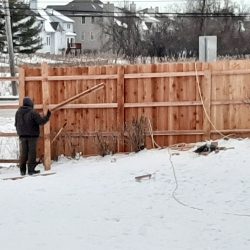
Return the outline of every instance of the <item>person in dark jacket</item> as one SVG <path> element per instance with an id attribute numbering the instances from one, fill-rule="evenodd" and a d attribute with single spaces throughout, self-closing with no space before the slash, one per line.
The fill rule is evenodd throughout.
<path id="1" fill-rule="evenodd" d="M 38 138 L 40 134 L 40 130 L 39 126 L 44 124 L 49 121 L 51 114 L 50 109 L 45 116 L 41 116 L 38 112 L 33 109 L 34 104 L 30 97 L 24 97 L 23 102 L 23 106 L 19 107 L 15 115 L 15 124 L 17 132 L 20 142 L 20 159 L 19 157 L 20 171 L 21 175 L 26 175 L 26 162 L 28 165 L 28 174 L 30 175 L 35 174 L 40 172 L 39 170 L 35 170 L 36 164 L 37 166 L 36 159 L 36 149 Z"/>

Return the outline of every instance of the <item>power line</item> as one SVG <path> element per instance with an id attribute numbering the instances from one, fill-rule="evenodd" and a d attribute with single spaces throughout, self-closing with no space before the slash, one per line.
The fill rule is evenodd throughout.
<path id="1" fill-rule="evenodd" d="M 150 18 L 160 19 L 169 18 L 174 16 L 174 18 L 230 18 L 234 19 L 239 18 L 245 18 L 250 16 L 250 13 L 243 15 L 207 15 L 183 13 L 179 14 L 173 13 L 161 13 L 162 15 L 155 14 L 151 15 L 148 17 L 137 15 L 125 15 L 117 16 L 98 13 L 81 12 L 82 14 L 71 13 L 63 14 L 57 14 L 56 16 L 61 17 L 59 16 L 74 17 L 89 17 L 94 16 L 92 17 L 119 18 L 146 18 Z M 54 14 L 48 13 L 46 11 L 46 15 L 40 14 L 32 14 L 28 16 L 30 17 L 39 17 L 55 16 Z M 23 16 L 26 14 L 15 14 L 15 16 Z M 3 18 L 6 14 L 2 14 Z"/>
<path id="2" fill-rule="evenodd" d="M 231 13 L 227 13 L 223 12 L 223 13 L 218 12 L 210 13 L 186 12 L 164 12 L 148 13 L 144 13 L 139 11 L 135 13 L 135 12 L 128 11 L 124 10 L 120 11 L 114 10 L 116 11 L 109 11 L 99 10 L 101 11 L 93 10 L 72 10 L 65 8 L 66 9 L 62 8 L 58 9 L 52 9 L 52 13 L 50 13 L 46 12 L 46 16 L 55 16 L 53 14 L 53 10 L 58 12 L 57 16 L 63 16 L 74 17 L 87 15 L 87 16 L 92 14 L 96 17 L 104 17 L 131 18 L 143 18 L 143 15 L 149 15 L 150 17 L 154 17 L 158 19 L 165 18 L 169 16 L 174 17 L 212 17 L 210 18 L 217 17 L 243 18 L 248 17 L 249 17 L 250 13 L 248 12 L 237 14 Z M 34 14 L 29 13 L 30 15 L 28 16 L 35 16 L 39 15 L 40 16 L 45 17 L 45 15 L 42 15 L 34 12 L 38 12 L 43 10 L 46 11 L 46 8 L 38 8 L 30 9 L 27 4 L 23 7 L 19 7 L 15 8 L 14 7 L 10 7 L 7 9 L 11 11 L 20 10 L 32 11 L 35 13 Z M 121 16 L 115 16 L 117 15 L 115 14 L 119 15 Z M 58 6 L 61 7 L 65 7 L 63 6 Z M 24 14 L 20 15 L 21 16 Z"/>
<path id="3" fill-rule="evenodd" d="M 241 14 L 228 13 L 222 12 L 224 13 L 217 12 L 209 13 L 189 12 L 160 12 L 150 13 L 136 12 L 136 13 L 128 11 L 107 11 L 99 10 L 101 11 L 91 10 L 79 10 L 59 9 L 52 9 L 52 14 L 54 10 L 55 11 L 60 13 L 60 12 L 64 12 L 68 14 L 82 13 L 89 14 L 121 14 L 120 18 L 121 17 L 124 17 L 126 15 L 129 17 L 133 16 L 135 17 L 139 17 L 144 15 L 155 16 L 160 17 L 160 15 L 182 16 L 185 16 L 190 17 L 188 16 L 194 17 L 198 16 L 199 17 L 246 17 L 250 16 L 250 12 L 241 13 Z M 17 10 L 38 11 L 42 10 L 46 11 L 46 8 L 39 8 L 31 9 L 26 7 L 13 8 L 11 7 L 7 9 L 14 11 Z M 61 13 L 63 17 L 64 15 L 65 14 Z"/>

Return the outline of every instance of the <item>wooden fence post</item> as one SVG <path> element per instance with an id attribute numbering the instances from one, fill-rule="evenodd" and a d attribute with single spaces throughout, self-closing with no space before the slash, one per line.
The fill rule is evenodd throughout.
<path id="1" fill-rule="evenodd" d="M 210 140 L 211 138 L 211 122 L 210 124 L 211 116 L 211 99 L 212 81 L 212 77 L 211 70 L 205 70 L 205 81 L 204 85 L 202 89 L 203 89 L 202 93 L 204 105 L 203 116 L 203 129 L 205 133 L 204 138 L 204 140 Z M 205 113 L 206 111 L 207 115 Z"/>
<path id="2" fill-rule="evenodd" d="M 50 121 L 48 121 L 44 126 L 44 166 L 46 171 L 51 169 L 51 152 L 50 133 Z M 49 91 L 48 72 L 48 65 L 47 63 L 43 63 L 42 66 L 42 72 L 41 70 L 42 76 L 42 91 L 43 111 L 45 115 L 47 111 L 49 103 Z"/>
<path id="3" fill-rule="evenodd" d="M 124 120 L 125 116 L 124 109 L 124 95 L 125 97 L 124 88 L 124 68 L 123 66 L 119 66 L 118 69 L 117 88 L 117 101 L 118 105 L 117 112 L 117 126 L 118 130 L 120 133 L 120 141 L 118 137 L 118 152 L 124 152 L 124 125 L 125 127 Z"/>
<path id="4" fill-rule="evenodd" d="M 22 104 L 23 99 L 25 96 L 25 69 L 20 67 L 19 68 L 19 84 L 18 88 L 19 98 L 19 106 L 22 106 L 23 102 Z"/>

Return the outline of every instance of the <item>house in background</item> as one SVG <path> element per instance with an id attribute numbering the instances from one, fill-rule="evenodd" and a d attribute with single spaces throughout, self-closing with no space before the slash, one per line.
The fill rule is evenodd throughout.
<path id="1" fill-rule="evenodd" d="M 75 42 L 81 44 L 83 51 L 94 51 L 98 52 L 98 51 L 102 50 L 103 44 L 104 43 L 103 36 L 103 26 L 104 18 L 108 18 L 110 15 L 113 16 L 114 9 L 114 5 L 110 4 L 108 9 L 104 6 L 107 6 L 98 0 L 75 0 L 65 5 L 55 5 L 51 6 L 50 4 L 47 8 L 53 9 L 74 20 L 74 30 L 76 34 Z"/>
<path id="2" fill-rule="evenodd" d="M 59 12 L 55 10 L 48 8 L 44 10 L 37 8 L 37 0 L 30 0 L 30 9 L 37 13 L 39 17 L 38 19 L 42 25 L 41 33 L 42 47 L 38 52 L 43 53 L 58 54 L 62 54 L 66 53 L 69 44 L 74 44 L 76 35 L 73 31 L 74 31 L 74 20 L 73 20 Z"/>
<path id="3" fill-rule="evenodd" d="M 158 26 L 161 22 L 159 18 L 158 17 L 159 9 L 158 7 L 154 8 L 148 8 L 140 10 L 137 10 L 135 2 L 132 2 L 124 8 L 121 8 L 115 7 L 114 21 L 117 25 L 122 27 L 126 29 L 127 28 L 128 28 L 127 22 L 129 22 L 130 17 L 133 18 L 140 32 L 141 37 L 139 38 L 144 39 L 144 36 L 148 34 L 153 30 L 157 29 Z"/>
<path id="4" fill-rule="evenodd" d="M 140 19 L 143 26 L 144 26 L 144 30 L 150 32 L 151 29 L 156 29 L 161 22 L 159 18 L 158 19 L 159 7 L 152 8 L 151 6 L 151 8 L 147 8 L 137 11 L 137 14 Z"/>

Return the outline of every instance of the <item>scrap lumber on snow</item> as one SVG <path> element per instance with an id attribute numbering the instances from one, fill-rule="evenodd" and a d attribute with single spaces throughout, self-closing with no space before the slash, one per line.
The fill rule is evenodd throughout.
<path id="1" fill-rule="evenodd" d="M 137 181 L 139 181 L 147 179 L 151 179 L 152 178 L 152 174 L 145 174 L 147 175 L 136 176 L 135 179 Z"/>
<path id="2" fill-rule="evenodd" d="M 22 179 L 27 177 L 31 177 L 44 176 L 53 175 L 57 173 L 55 172 L 44 172 L 46 173 L 41 173 L 30 175 L 17 176 L 2 178 L 2 180 L 17 180 Z"/>

